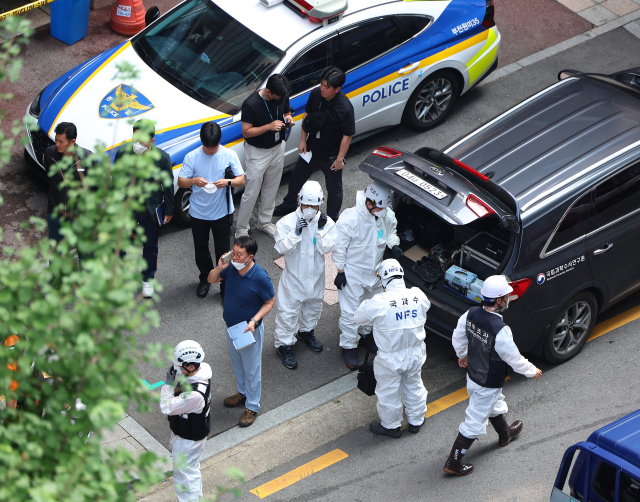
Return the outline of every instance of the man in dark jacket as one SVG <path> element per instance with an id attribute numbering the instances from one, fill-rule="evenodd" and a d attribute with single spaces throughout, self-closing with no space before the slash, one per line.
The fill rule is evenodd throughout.
<path id="1" fill-rule="evenodd" d="M 82 161 L 91 152 L 76 146 L 77 130 L 73 123 L 61 122 L 55 128 L 55 145 L 48 146 L 44 153 L 44 166 L 49 174 L 49 183 L 47 213 L 47 217 L 49 232 L 49 238 L 59 242 L 63 238 L 60 233 L 61 219 L 72 219 L 73 215 L 69 211 L 67 205 L 67 182 L 70 175 L 74 180 L 83 182 L 87 167 Z M 64 172 L 62 168 L 64 157 L 70 157 L 74 169 Z"/>
<path id="2" fill-rule="evenodd" d="M 142 293 L 145 298 L 151 298 L 155 290 L 149 280 L 154 278 L 157 268 L 158 246 L 158 229 L 161 224 L 167 224 L 172 218 L 174 207 L 174 189 L 173 184 L 166 184 L 162 183 L 161 187 L 149 194 L 145 203 L 146 210 L 135 215 L 138 224 L 144 229 L 146 240 L 143 245 L 143 257 L 147 263 L 147 268 L 143 272 L 143 282 Z M 115 159 L 117 160 L 125 154 L 149 155 L 160 158 L 154 161 L 157 167 L 173 179 L 172 165 L 169 155 L 155 146 L 155 127 L 151 121 L 143 119 L 137 121 L 133 127 L 133 141 L 118 150 Z M 162 211 L 161 203 L 165 207 Z"/>

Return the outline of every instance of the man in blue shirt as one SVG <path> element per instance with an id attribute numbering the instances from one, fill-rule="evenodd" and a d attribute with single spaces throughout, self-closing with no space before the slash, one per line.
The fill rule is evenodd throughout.
<path id="1" fill-rule="evenodd" d="M 231 218 L 234 208 L 230 188 L 244 185 L 245 181 L 244 173 L 237 154 L 232 150 L 220 145 L 221 129 L 216 122 L 207 122 L 202 125 L 200 134 L 202 146 L 188 153 L 184 158 L 178 180 L 178 186 L 182 188 L 192 187 L 189 210 L 195 251 L 195 260 L 199 270 L 199 284 L 196 291 L 199 298 L 207 297 L 210 286 L 207 278 L 213 267 L 213 262 L 209 248 L 209 232 L 213 234 L 216 261 L 230 249 Z M 224 178 L 227 167 L 236 178 Z M 224 284 L 220 285 L 220 291 L 224 296 Z"/>
<path id="2" fill-rule="evenodd" d="M 237 351 L 228 333 L 226 337 L 230 359 L 237 382 L 237 394 L 224 399 L 224 407 L 236 407 L 244 404 L 246 408 L 239 422 L 239 426 L 246 427 L 252 425 L 260 409 L 261 385 L 261 361 L 264 333 L 263 319 L 272 308 L 275 302 L 275 294 L 272 282 L 266 271 L 255 262 L 254 258 L 258 248 L 256 241 L 247 234 L 236 238 L 230 260 L 224 262 L 219 258 L 217 268 L 210 271 L 208 281 L 213 284 L 225 279 L 226 285 L 226 292 L 223 305 L 223 317 L 228 328 L 245 321 L 249 324 L 245 330 L 253 333 L 256 343 Z"/>

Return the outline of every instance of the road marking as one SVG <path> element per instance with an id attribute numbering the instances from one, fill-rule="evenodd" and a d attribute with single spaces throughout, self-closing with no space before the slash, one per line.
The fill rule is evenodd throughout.
<path id="1" fill-rule="evenodd" d="M 612 318 L 602 322 L 596 325 L 587 341 L 588 342 L 593 340 L 619 327 L 637 319 L 640 318 L 640 305 Z"/>
<path id="2" fill-rule="evenodd" d="M 153 390 L 160 386 L 164 385 L 164 381 L 160 381 L 155 383 L 156 384 L 151 384 L 144 379 L 141 381 L 151 390 Z"/>
<path id="3" fill-rule="evenodd" d="M 348 457 L 346 453 L 338 449 L 336 449 L 281 476 L 250 491 L 252 493 L 262 499 L 295 483 L 323 469 Z"/>
<path id="4" fill-rule="evenodd" d="M 468 399 L 469 397 L 466 387 L 465 387 L 428 404 L 428 410 L 424 418 L 428 418 L 457 404 Z M 510 376 L 506 376 L 505 381 L 509 380 Z"/>

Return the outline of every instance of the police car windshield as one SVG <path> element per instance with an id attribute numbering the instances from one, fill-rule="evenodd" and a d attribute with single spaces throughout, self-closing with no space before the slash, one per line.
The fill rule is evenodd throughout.
<path id="1" fill-rule="evenodd" d="M 234 114 L 239 111 L 244 100 L 257 89 L 264 79 L 268 77 L 285 53 L 254 33 L 209 0 L 189 0 L 133 39 L 133 47 L 140 56 L 163 77 L 200 102 L 225 113 Z"/>

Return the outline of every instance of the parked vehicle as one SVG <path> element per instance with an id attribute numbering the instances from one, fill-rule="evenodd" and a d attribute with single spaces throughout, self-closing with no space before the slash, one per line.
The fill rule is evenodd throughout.
<path id="1" fill-rule="evenodd" d="M 514 289 L 505 318 L 521 351 L 542 355 L 551 363 L 561 363 L 575 356 L 585 344 L 596 321 L 597 314 L 640 288 L 640 261 L 635 250 L 640 238 L 640 67 L 610 75 L 585 74 L 573 71 L 562 72 L 560 81 L 485 124 L 441 152 L 427 147 L 412 153 L 388 147 L 379 147 L 359 167 L 373 178 L 389 185 L 396 192 L 395 208 L 404 256 L 401 261 L 407 281 L 422 288 L 432 302 L 427 327 L 449 338 L 459 316 L 471 306 L 478 304 L 481 281 L 498 272 L 508 276 Z"/>
<path id="2" fill-rule="evenodd" d="M 552 492 L 550 502 L 640 502 L 640 410 L 634 412 L 599 429 L 590 435 L 587 441 L 578 443 L 567 449 L 563 457 Z M 562 492 L 568 477 L 569 494 Z M 576 451 L 578 455 L 572 468 L 572 464 Z"/>
<path id="3" fill-rule="evenodd" d="M 77 124 L 79 145 L 91 149 L 101 140 L 114 155 L 119 147 L 131 139 L 131 129 L 126 120 L 143 115 L 156 122 L 156 145 L 171 155 L 178 201 L 173 220 L 188 225 L 190 189 L 177 189 L 177 177 L 184 155 L 200 145 L 199 132 L 202 123 L 213 120 L 222 127 L 222 144 L 235 150 L 244 163 L 244 142 L 241 131 L 241 106 L 246 98 L 264 85 L 271 73 L 286 74 L 292 85 L 291 105 L 294 109 L 294 121 L 300 122 L 311 90 L 319 85 L 321 70 L 335 64 L 348 74 L 342 90 L 351 100 L 355 110 L 356 136 L 363 137 L 401 122 L 420 130 L 438 125 L 452 109 L 458 97 L 479 82 L 495 68 L 501 36 L 495 26 L 493 0 L 450 0 L 428 1 L 378 0 L 349 0 L 347 11 L 323 20 L 306 16 L 289 1 L 269 8 L 257 1 L 219 0 L 185 0 L 128 41 L 93 58 L 46 86 L 30 105 L 26 114 L 38 119 L 40 131 L 30 132 L 24 158 L 40 174 L 45 176 L 42 158 L 45 148 L 53 143 L 55 125 L 64 120 Z M 118 66 L 126 61 L 140 71 L 137 82 L 113 82 Z M 286 148 L 285 165 L 292 165 L 298 158 L 299 127 L 293 127 L 294 139 Z M 315 6 L 328 2 L 313 1 Z"/>

